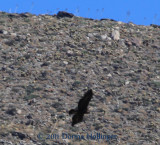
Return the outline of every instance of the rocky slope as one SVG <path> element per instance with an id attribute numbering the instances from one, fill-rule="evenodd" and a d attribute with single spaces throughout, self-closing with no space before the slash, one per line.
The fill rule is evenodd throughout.
<path id="1" fill-rule="evenodd" d="M 50 144 L 78 144 L 123 144 L 132 144 L 151 145 L 160 143 L 160 27 L 156 25 L 147 26 L 137 25 L 128 22 L 128 24 L 107 19 L 95 20 L 78 17 L 65 13 L 59 13 L 56 15 L 40 15 L 38 16 L 27 13 L 21 14 L 12 14 L 1 12 L 0 15 L 0 111 L 0 143 L 5 145 L 16 144 L 34 145 L 41 144 L 45 145 Z M 86 90 L 91 88 L 93 89 L 94 95 L 89 105 L 89 114 L 84 115 L 84 121 L 72 127 L 71 122 L 72 118 L 68 115 L 68 111 L 72 108 L 76 107 L 79 100 Z"/>

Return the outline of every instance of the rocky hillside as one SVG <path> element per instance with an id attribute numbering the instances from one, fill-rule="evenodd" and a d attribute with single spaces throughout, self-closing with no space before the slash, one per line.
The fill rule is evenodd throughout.
<path id="1" fill-rule="evenodd" d="M 160 143 L 160 26 L 154 25 L 149 26 L 137 25 L 130 23 L 125 23 L 107 19 L 96 20 L 78 17 L 68 13 L 60 12 L 56 15 L 33 15 L 28 13 L 18 14 L 12 14 L 1 12 L 0 15 L 0 144 L 7 145 L 23 145 L 51 145 L 68 144 L 72 145 L 93 144 L 109 144 L 113 145 L 117 144 L 122 145 L 127 144 L 138 145 L 151 145 Z M 83 122 L 76 124 L 73 128 L 71 125 L 72 117 L 67 113 L 70 109 L 76 107 L 79 100 L 88 89 L 92 89 L 94 94 L 93 98 L 89 105 L 89 113 L 84 116 Z"/>

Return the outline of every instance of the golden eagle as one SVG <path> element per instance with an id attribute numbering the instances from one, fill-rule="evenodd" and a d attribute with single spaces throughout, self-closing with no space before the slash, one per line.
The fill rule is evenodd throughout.
<path id="1" fill-rule="evenodd" d="M 78 108 L 74 109 L 72 109 L 69 111 L 69 115 L 74 114 L 74 116 L 72 118 L 72 126 L 73 126 L 78 123 L 82 121 L 83 119 L 84 114 L 87 113 L 87 108 L 91 99 L 93 95 L 92 89 L 88 90 L 84 95 L 79 101 L 78 104 Z"/>

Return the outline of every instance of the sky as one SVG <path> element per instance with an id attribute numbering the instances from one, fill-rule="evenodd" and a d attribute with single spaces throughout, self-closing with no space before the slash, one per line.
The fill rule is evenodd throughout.
<path id="1" fill-rule="evenodd" d="M 49 15 L 57 14 L 58 11 L 66 11 L 73 14 L 77 16 L 88 18 L 99 19 L 104 18 L 113 19 L 117 21 L 121 21 L 127 23 L 127 22 L 131 22 L 138 25 L 146 25 L 155 24 L 160 25 L 160 0 L 25 0 L 0 0 L 0 11 L 2 11 L 10 13 L 22 13 L 27 12 L 38 15 L 41 14 L 51 14 Z"/>

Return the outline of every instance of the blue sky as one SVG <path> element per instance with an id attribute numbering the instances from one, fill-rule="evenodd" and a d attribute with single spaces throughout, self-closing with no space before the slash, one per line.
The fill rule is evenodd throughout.
<path id="1" fill-rule="evenodd" d="M 51 15 L 63 10 L 63 11 L 67 11 L 73 13 L 73 14 L 78 16 L 92 18 L 97 19 L 106 18 L 113 19 L 118 21 L 127 22 L 131 21 L 132 22 L 139 25 L 146 25 L 155 24 L 160 25 L 160 0 L 25 0 L 0 0 L 0 11 L 3 11 L 11 13 L 15 13 L 29 12 L 35 14 L 51 14 Z"/>

